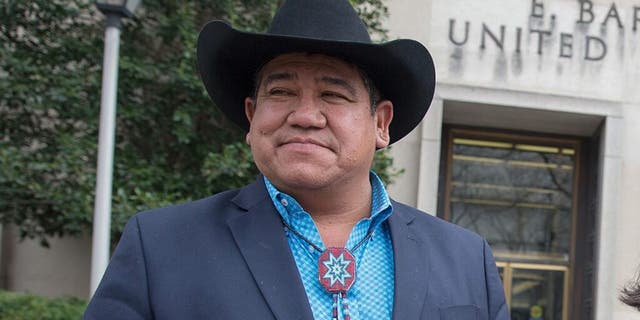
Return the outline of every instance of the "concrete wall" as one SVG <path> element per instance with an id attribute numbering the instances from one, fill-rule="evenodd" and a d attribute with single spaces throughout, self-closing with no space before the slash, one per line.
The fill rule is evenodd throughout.
<path id="1" fill-rule="evenodd" d="M 2 256 L 0 266 L 3 288 L 10 291 L 34 293 L 50 297 L 73 296 L 83 298 L 87 298 L 89 294 L 89 282 L 91 239 L 87 236 L 76 238 L 71 237 L 51 239 L 49 249 L 42 247 L 37 241 L 31 240 L 20 241 L 17 229 L 13 226 L 4 226 L 2 236 Z"/>
<path id="2" fill-rule="evenodd" d="M 388 24 L 393 38 L 402 37 L 420 40 L 430 51 L 435 59 L 438 81 L 435 99 L 425 121 L 408 137 L 393 147 L 396 164 L 405 169 L 405 174 L 390 190 L 393 197 L 434 213 L 437 206 L 437 186 L 442 123 L 513 129 L 590 137 L 602 125 L 599 161 L 599 212 L 597 234 L 595 311 L 596 319 L 640 319 L 640 314 L 617 301 L 617 291 L 640 267 L 640 251 L 635 244 L 640 243 L 640 219 L 636 209 L 640 207 L 640 152 L 637 147 L 640 133 L 640 1 L 592 1 L 581 4 L 576 0 L 494 0 L 476 1 L 454 0 L 394 0 L 389 2 L 390 16 Z"/>

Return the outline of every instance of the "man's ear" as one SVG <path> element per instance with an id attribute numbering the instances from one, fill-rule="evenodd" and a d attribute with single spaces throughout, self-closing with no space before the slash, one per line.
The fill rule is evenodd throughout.
<path id="1" fill-rule="evenodd" d="M 389 145 L 390 139 L 390 134 L 389 127 L 391 122 L 393 118 L 393 105 L 391 101 L 387 100 L 382 100 L 377 104 L 374 116 L 374 119 L 376 127 L 376 148 L 380 149 L 385 147 Z"/>
<path id="2" fill-rule="evenodd" d="M 251 131 L 251 125 L 253 117 L 255 113 L 255 101 L 254 99 L 250 97 L 246 97 L 244 102 L 244 106 L 245 114 L 250 125 L 250 128 L 246 135 L 245 140 L 248 145 L 251 145 L 250 139 Z"/>
<path id="3" fill-rule="evenodd" d="M 244 108 L 246 117 L 250 124 L 251 124 L 255 110 L 255 101 L 254 99 L 250 97 L 246 97 L 244 103 Z"/>

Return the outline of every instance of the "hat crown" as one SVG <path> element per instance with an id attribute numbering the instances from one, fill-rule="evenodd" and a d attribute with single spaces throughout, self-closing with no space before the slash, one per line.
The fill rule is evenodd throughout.
<path id="1" fill-rule="evenodd" d="M 365 25 L 351 5 L 346 0 L 287 0 L 278 11 L 274 17 L 267 33 L 270 34 L 325 40 L 358 42 L 367 43 L 372 43 Z"/>

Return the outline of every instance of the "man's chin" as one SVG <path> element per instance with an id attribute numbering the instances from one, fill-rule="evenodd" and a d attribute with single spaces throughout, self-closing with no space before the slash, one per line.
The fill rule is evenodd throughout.
<path id="1" fill-rule="evenodd" d="M 284 191 L 284 189 L 288 190 L 291 192 L 307 190 L 314 190 L 321 189 L 331 184 L 333 180 L 339 179 L 338 175 L 330 173 L 326 167 L 309 168 L 308 164 L 305 168 L 299 168 L 294 164 L 293 164 L 284 169 L 287 172 L 276 173 L 273 178 L 268 177 L 270 181 L 279 185 L 278 187 Z"/>

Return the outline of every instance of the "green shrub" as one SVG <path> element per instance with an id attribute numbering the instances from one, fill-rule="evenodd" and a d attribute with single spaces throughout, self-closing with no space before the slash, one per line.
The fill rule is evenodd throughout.
<path id="1" fill-rule="evenodd" d="M 70 320 L 81 319 L 84 310 L 86 306 L 86 301 L 76 298 L 47 298 L 35 295 L 10 292 L 0 291 L 0 320 Z"/>

